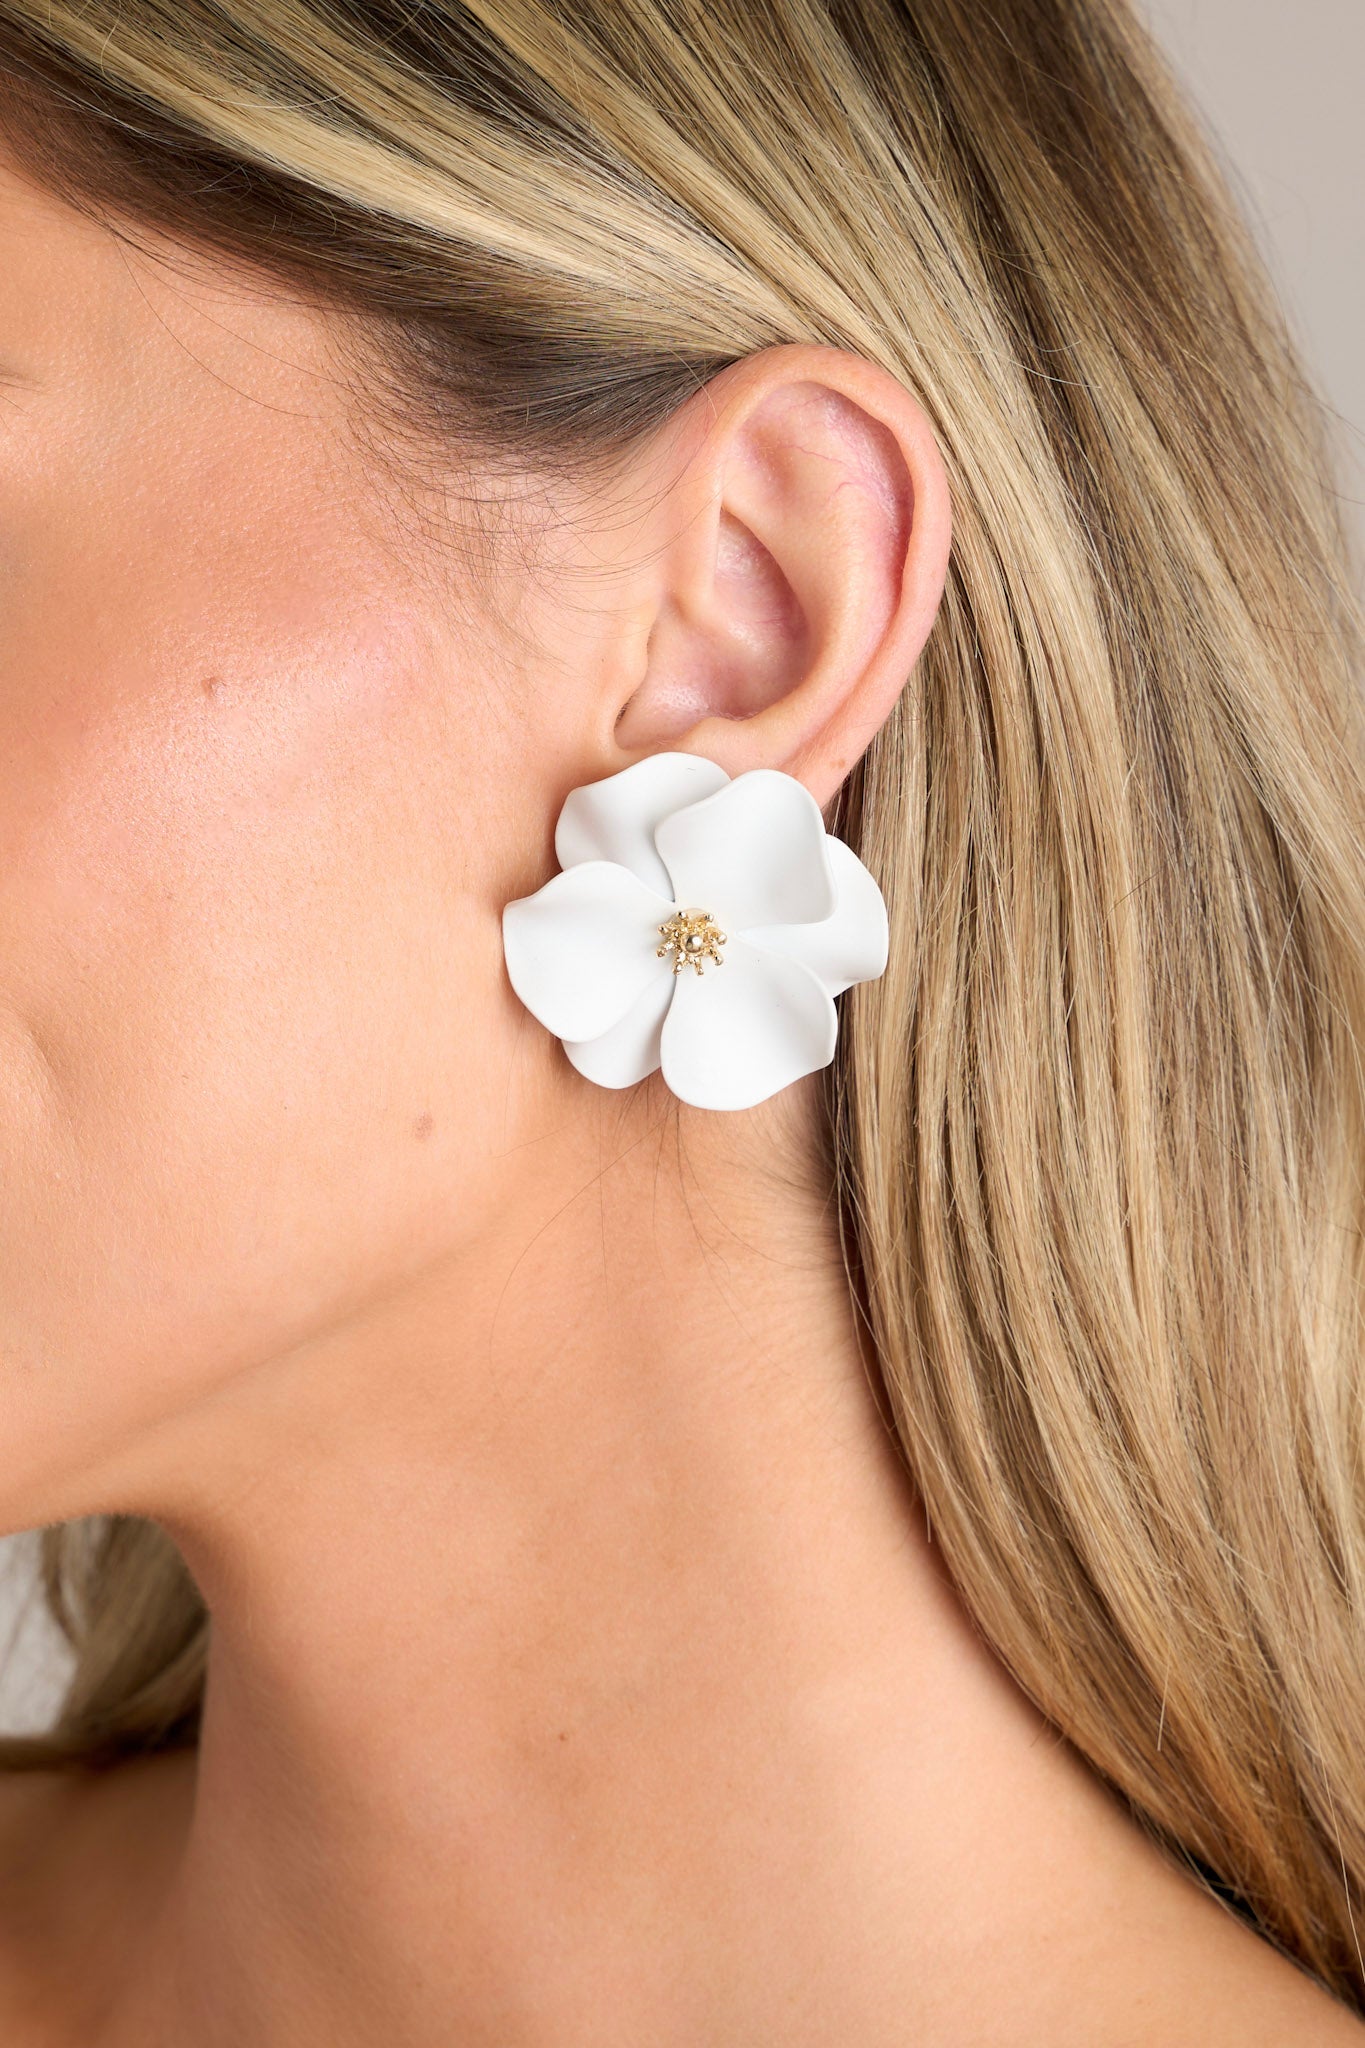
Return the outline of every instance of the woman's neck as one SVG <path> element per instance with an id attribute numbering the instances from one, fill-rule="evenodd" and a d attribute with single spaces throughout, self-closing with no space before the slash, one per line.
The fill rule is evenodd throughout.
<path id="1" fill-rule="evenodd" d="M 551 2044 L 903 2041 L 910 1996 L 936 1943 L 971 1954 L 984 1926 L 1045 1912 L 1060 1883 L 1046 1847 L 1057 1826 L 1108 1828 L 1107 1800 L 1043 1727 L 976 1640 L 946 1587 L 869 1386 L 826 1202 L 803 1175 L 786 1184 L 681 1149 L 671 1121 L 589 1156 L 572 1130 L 548 1140 L 470 1252 L 332 1334 L 225 1387 L 161 1459 L 145 1499 L 180 1541 L 214 1615 L 196 1799 L 181 1867 L 116 2039 L 265 2048 Z"/>

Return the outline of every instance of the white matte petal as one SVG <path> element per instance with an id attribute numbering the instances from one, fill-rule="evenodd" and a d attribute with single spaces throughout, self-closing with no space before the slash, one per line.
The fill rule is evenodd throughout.
<path id="1" fill-rule="evenodd" d="M 657 958 L 658 927 L 672 908 L 625 868 L 605 861 L 588 861 L 562 871 L 531 896 L 507 903 L 503 913 L 503 938 L 508 975 L 520 1000 L 556 1037 L 577 1040 L 594 1039 L 618 1023 L 650 980 L 666 965 Z"/>
<path id="2" fill-rule="evenodd" d="M 571 1062 L 586 1078 L 606 1087 L 624 1088 L 643 1080 L 660 1065 L 662 1026 L 674 994 L 675 978 L 667 961 L 655 961 L 659 977 L 645 988 L 618 1023 L 596 1038 L 580 1042 L 565 1041 L 564 1049 Z"/>
<path id="3" fill-rule="evenodd" d="M 702 757 L 672 752 L 647 757 L 616 774 L 574 789 L 565 800 L 556 828 L 555 849 L 562 869 L 590 860 L 608 860 L 627 868 L 651 888 L 671 900 L 672 892 L 667 871 L 653 843 L 656 826 L 670 813 L 714 794 L 730 780 L 718 765 Z"/>
<path id="4" fill-rule="evenodd" d="M 837 901 L 834 913 L 823 921 L 747 929 L 743 935 L 749 944 L 780 951 L 800 961 L 821 979 L 832 998 L 854 983 L 877 979 L 886 967 L 889 945 L 888 919 L 883 895 L 874 877 L 846 843 L 830 835 L 826 846 L 835 879 Z"/>
<path id="5" fill-rule="evenodd" d="M 827 837 L 818 804 L 801 783 L 778 770 L 751 770 L 735 778 L 718 792 L 662 819 L 654 838 L 671 880 L 671 892 L 680 907 L 706 909 L 731 934 L 753 927 L 820 920 L 835 908 L 835 890 L 826 849 Z"/>
<path id="6" fill-rule="evenodd" d="M 774 951 L 763 951 L 739 938 L 726 945 L 723 967 L 708 966 L 702 977 L 683 971 L 663 1025 L 661 1055 L 664 1080 L 675 1095 L 698 1108 L 741 1109 L 755 1105 L 792 1082 L 827 1065 L 833 1056 L 838 1028 L 832 1000 L 817 977 L 796 960 Z"/>

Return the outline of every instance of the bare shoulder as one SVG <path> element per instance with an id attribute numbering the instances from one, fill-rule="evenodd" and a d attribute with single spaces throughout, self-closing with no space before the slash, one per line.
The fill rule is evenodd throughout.
<path id="1" fill-rule="evenodd" d="M 173 1864 L 177 1843 L 183 1839 L 193 1787 L 194 1755 L 183 1751 L 120 1764 L 107 1770 L 67 1769 L 0 1771 L 0 2038 L 8 2048 L 59 2048 L 89 2037 L 87 2028 L 119 1974 L 135 1930 L 145 1924 Z"/>
<path id="2" fill-rule="evenodd" d="M 1170 2048 L 1194 2040 L 1203 2048 L 1365 2048 L 1365 2025 L 1309 1975 L 1250 1928 L 1247 1923 L 1186 1876 L 1171 1871 L 1171 1892 L 1154 1900 L 1155 1911 L 1146 1925 L 1138 1914 L 1134 1941 L 1118 1951 L 1116 1980 L 1104 2002 L 1112 2048 Z"/>
<path id="3" fill-rule="evenodd" d="M 1222 2033 L 1205 2037 L 1243 2048 L 1365 2048 L 1365 2024 L 1297 1967 L 1249 1931 L 1238 1928 L 1239 1936 L 1255 1950 L 1254 1958 L 1243 1952 L 1234 1986 L 1230 1981 L 1221 2017 Z"/>
<path id="4" fill-rule="evenodd" d="M 1008 2012 L 1013 1988 L 1013 2048 L 1045 2042 L 1052 2048 L 1293 2048 L 1365 2048 L 1365 2024 L 1195 1877 L 1189 1865 L 1158 1839 L 1098 1777 L 1081 1768 L 1077 1775 L 1060 1774 L 1044 1853 L 1026 1865 L 1034 1884 L 1009 1886 L 1005 1911 L 996 1922 L 1008 1960 L 988 1984 L 994 2012 Z M 1056 1759 L 1068 1762 L 1072 1754 L 1059 1744 Z"/>

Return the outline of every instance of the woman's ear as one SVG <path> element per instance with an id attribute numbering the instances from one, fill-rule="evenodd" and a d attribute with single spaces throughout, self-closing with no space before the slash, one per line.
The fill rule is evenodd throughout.
<path id="1" fill-rule="evenodd" d="M 796 344 L 770 347 L 724 370 L 675 414 L 643 465 L 672 476 L 651 513 L 642 673 L 617 677 L 627 692 L 615 716 L 616 767 L 665 748 L 705 755 L 733 774 L 755 767 L 776 767 L 800 778 L 822 805 L 829 800 L 889 713 L 925 641 L 941 600 L 952 532 L 947 475 L 926 413 L 896 378 L 860 357 L 838 349 Z"/>

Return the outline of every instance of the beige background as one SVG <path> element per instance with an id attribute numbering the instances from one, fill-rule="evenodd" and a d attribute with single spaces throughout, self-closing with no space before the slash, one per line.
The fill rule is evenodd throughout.
<path id="1" fill-rule="evenodd" d="M 1291 8 L 1279 0 L 1146 0 L 1151 18 L 1209 123 L 1273 266 L 1309 362 L 1338 417 L 1346 492 L 1365 536 L 1365 238 L 1365 131 L 1359 106 L 1365 81 L 1365 0 L 1300 0 Z M 30 1597 L 33 1543 L 25 1538 L 0 1543 L 0 1727 L 41 1726 L 63 1662 Z"/>
<path id="2" fill-rule="evenodd" d="M 1338 419 L 1346 472 L 1344 488 L 1353 502 L 1357 533 L 1365 536 L 1365 122 L 1365 4 L 1356 0 L 1147 0 L 1145 10 L 1214 132 L 1243 203 L 1257 227 L 1309 360 Z"/>

